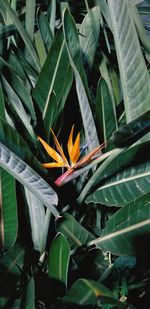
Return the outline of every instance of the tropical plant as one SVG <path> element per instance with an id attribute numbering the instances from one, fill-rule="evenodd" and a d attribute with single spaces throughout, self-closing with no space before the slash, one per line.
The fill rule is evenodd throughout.
<path id="1" fill-rule="evenodd" d="M 34 1 L 0 0 L 0 7 L 0 184 L 0 308 L 105 308 L 144 308 L 149 300 L 150 277 L 149 248 L 150 224 L 150 163 L 149 159 L 150 147 L 150 79 L 149 72 L 150 54 L 149 31 L 150 1 L 123 0 L 75 1 Z"/>

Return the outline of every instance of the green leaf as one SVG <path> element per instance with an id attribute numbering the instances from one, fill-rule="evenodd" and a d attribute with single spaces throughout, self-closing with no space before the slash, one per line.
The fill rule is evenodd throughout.
<path id="1" fill-rule="evenodd" d="M 12 65 L 12 63 L 10 59 L 9 61 L 13 69 L 19 76 L 20 75 L 20 71 L 18 68 L 17 73 L 15 68 L 18 60 L 18 65 L 21 66 L 24 73 L 24 77 L 21 76 L 22 80 L 23 79 L 25 78 L 26 84 L 26 88 L 29 84 L 30 89 L 32 85 L 34 88 L 37 78 L 38 74 L 35 67 L 32 66 L 27 60 L 23 54 L 22 50 L 19 49 L 18 46 L 14 46 L 13 44 L 14 55 L 12 56 L 18 59 L 16 60 L 15 58 L 15 65 Z"/>
<path id="2" fill-rule="evenodd" d="M 49 138 L 50 132 L 50 128 L 52 128 L 55 122 L 56 119 L 57 121 L 58 113 L 58 106 L 55 93 L 52 93 L 50 99 L 44 121 L 44 129 L 47 135 L 47 138 Z"/>
<path id="3" fill-rule="evenodd" d="M 50 212 L 48 208 L 45 214 L 45 210 L 44 206 L 40 200 L 26 188 L 24 188 L 29 211 L 30 224 L 31 226 L 32 239 L 34 247 L 35 250 L 41 252 L 39 253 L 43 253 L 45 250 L 46 243 L 48 230 L 50 221 Z"/>
<path id="4" fill-rule="evenodd" d="M 99 299 L 108 298 L 108 303 L 110 303 L 113 301 L 114 303 L 114 298 L 112 292 L 102 284 L 93 280 L 85 279 L 80 279 L 76 281 L 72 286 L 65 297 L 63 298 L 63 302 L 77 304 L 81 306 L 95 305 L 97 304 Z"/>
<path id="5" fill-rule="evenodd" d="M 80 246 L 85 245 L 88 241 L 88 240 L 93 238 L 93 235 L 89 232 L 79 223 L 74 218 L 74 217 L 67 213 L 66 212 L 63 216 L 56 220 L 56 227 L 57 231 L 63 234 L 66 238 L 69 244 L 72 248 L 76 248 Z"/>
<path id="6" fill-rule="evenodd" d="M 132 15 L 134 19 L 135 24 L 138 32 L 139 37 L 143 47 L 144 47 L 146 51 L 150 54 L 150 45 L 149 38 L 143 25 L 139 14 L 137 9 L 134 5 L 132 8 Z"/>
<path id="7" fill-rule="evenodd" d="M 15 243 L 17 237 L 18 227 L 17 209 L 16 205 L 17 203 L 16 198 L 16 194 L 15 181 L 13 177 L 0 167 L 0 197 L 1 195 L 0 204 L 0 247 L 5 247 L 7 248 L 12 247 Z"/>
<path id="8" fill-rule="evenodd" d="M 44 64 L 46 59 L 46 52 L 44 44 L 40 31 L 37 31 L 34 36 L 35 38 L 35 43 L 38 56 L 39 56 L 40 62 L 41 67 L 43 67 Z"/>
<path id="9" fill-rule="evenodd" d="M 53 41 L 53 37 L 50 26 L 46 17 L 43 13 L 40 13 L 40 15 L 38 21 L 39 27 L 42 37 L 45 48 L 47 53 L 49 52 L 47 51 L 49 51 Z"/>
<path id="10" fill-rule="evenodd" d="M 49 208 L 52 213 L 56 216 L 58 216 L 58 212 L 54 206 L 52 204 L 57 205 L 58 201 L 57 195 L 55 192 L 46 181 L 42 178 L 31 168 L 11 151 L 1 143 L 0 144 L 0 164 L 1 166 L 21 183 L 31 191 L 45 206 Z"/>
<path id="11" fill-rule="evenodd" d="M 103 134 L 103 140 L 107 142 L 113 132 L 116 128 L 116 116 L 114 112 L 113 103 L 111 99 L 111 98 L 107 84 L 104 79 L 101 79 L 98 85 L 97 93 L 96 111 L 97 123 L 100 129 L 101 134 Z"/>
<path id="12" fill-rule="evenodd" d="M 67 281 L 69 262 L 70 254 L 70 250 L 69 245 L 65 237 L 60 233 L 58 233 L 54 239 L 51 246 L 49 253 L 48 264 L 48 275 L 50 278 L 58 280 L 65 285 L 66 289 L 67 287 Z"/>
<path id="13" fill-rule="evenodd" d="M 106 1 L 107 0 L 100 0 L 102 1 L 97 0 L 96 2 L 100 7 L 100 9 L 109 27 L 111 30 L 111 22 L 109 10 L 108 5 Z"/>
<path id="14" fill-rule="evenodd" d="M 140 138 L 147 133 L 150 132 L 150 111 L 148 111 L 126 125 L 122 127 L 117 131 L 112 134 L 111 138 L 112 144 L 113 142 L 116 147 L 124 147 L 128 145 L 130 145 L 137 141 Z"/>
<path id="15" fill-rule="evenodd" d="M 30 149 L 29 148 L 23 139 L 12 126 L 9 125 L 4 119 L 0 118 L 0 142 L 2 143 L 18 156 L 23 160 L 31 161 L 29 160 L 29 156 L 30 157 L 33 163 L 34 160 L 34 156 L 31 153 Z"/>
<path id="16" fill-rule="evenodd" d="M 117 127 L 117 121 L 116 110 L 116 106 L 118 103 L 119 100 L 119 103 L 122 98 L 120 94 L 120 82 L 118 77 L 116 77 L 116 73 L 115 73 L 114 69 L 106 56 L 102 52 L 102 59 L 99 67 L 102 78 L 104 79 L 107 84 L 111 98 L 112 101 L 113 113 L 115 117 L 116 125 L 116 129 Z M 116 79 L 114 84 L 114 74 Z M 117 99 L 116 97 L 117 95 Z"/>
<path id="17" fill-rule="evenodd" d="M 125 170 L 126 168 L 131 167 L 133 166 L 133 170 L 135 165 L 140 161 L 141 163 L 145 161 L 146 161 L 148 155 L 149 147 L 149 143 L 140 143 L 142 144 L 138 144 L 126 149 L 114 149 L 111 154 L 101 165 L 95 172 L 91 178 L 89 180 L 82 191 L 78 199 L 78 202 L 81 203 L 90 193 L 92 191 L 94 195 L 94 190 L 102 185 L 108 180 L 111 182 L 111 177 L 116 175 L 118 173 Z"/>
<path id="18" fill-rule="evenodd" d="M 61 100 L 59 104 L 59 114 L 63 109 L 64 107 L 70 91 L 73 81 L 74 77 L 73 75 L 73 71 L 71 65 L 70 67 L 69 65 L 68 70 L 66 73 L 64 86 L 63 90 L 63 94 Z"/>
<path id="19" fill-rule="evenodd" d="M 132 154 L 132 148 L 128 151 L 122 153 L 118 156 L 118 160 L 113 160 L 114 168 L 118 169 L 118 164 L 125 167 L 117 173 L 116 171 L 112 177 L 106 175 L 109 169 L 105 171 L 104 181 L 102 185 L 89 196 L 87 197 L 86 201 L 87 203 L 92 202 L 104 204 L 108 206 L 118 206 L 120 207 L 125 205 L 132 201 L 149 192 L 150 192 L 150 163 L 148 160 L 148 154 L 150 150 L 150 143 L 145 145 L 145 147 L 138 152 L 138 146 L 134 149 Z M 137 149 L 137 153 L 135 152 Z M 122 162 L 120 161 L 122 158 Z"/>
<path id="20" fill-rule="evenodd" d="M 8 105 L 10 105 L 10 107 L 11 111 L 15 111 L 13 112 L 17 114 L 14 116 L 18 116 L 21 122 L 24 126 L 24 130 L 27 130 L 30 136 L 35 143 L 37 139 L 36 137 L 32 126 L 30 122 L 31 118 L 26 112 L 23 106 L 21 101 L 17 95 L 4 77 L 2 75 L 2 81 L 3 87 L 5 91 L 5 96 L 7 97 L 8 101 Z"/>
<path id="21" fill-rule="evenodd" d="M 145 0 L 130 0 L 130 2 L 133 6 L 138 4 L 144 1 Z"/>
<path id="22" fill-rule="evenodd" d="M 22 25 L 22 24 L 18 18 L 15 12 L 11 7 L 8 1 L 9 0 L 1 0 L 1 4 L 0 9 L 2 15 L 5 19 L 5 10 L 6 10 L 12 20 L 12 21 L 18 30 L 18 31 L 22 38 L 29 53 L 36 68 L 37 70 L 41 69 L 39 67 L 39 61 L 34 48 L 30 39 L 29 36 L 26 31 Z"/>
<path id="23" fill-rule="evenodd" d="M 23 295 L 18 299 L 14 299 L 13 305 L 11 299 L 11 309 L 31 309 L 35 308 L 35 287 L 34 280 L 35 279 L 31 278 L 24 288 L 23 291 Z"/>
<path id="24" fill-rule="evenodd" d="M 35 0 L 29 1 L 31 0 L 26 0 L 25 15 L 25 27 L 28 34 L 31 39 L 31 41 L 33 41 L 34 35 L 35 18 L 36 2 Z"/>
<path id="25" fill-rule="evenodd" d="M 22 295 L 20 306 L 19 308 L 24 309 L 31 309 L 35 308 L 35 287 L 34 280 L 35 279 L 31 278 L 24 290 L 23 297 Z"/>
<path id="26" fill-rule="evenodd" d="M 25 253 L 23 248 L 17 246 L 8 250 L 6 254 L 0 259 L 0 307 L 4 309 L 4 307 L 8 301 L 8 300 L 14 293 L 16 289 L 16 285 L 19 279 L 21 278 L 23 265 L 24 263 Z"/>
<path id="27" fill-rule="evenodd" d="M 7 147 L 11 151 L 28 164 L 36 170 L 37 172 L 42 174 L 45 175 L 46 171 L 36 157 L 34 156 L 29 147 L 25 142 L 24 140 L 18 133 L 15 129 L 4 120 L 1 117 L 0 120 L 0 142 Z M 40 153 L 40 148 L 38 144 L 36 144 L 35 147 L 35 151 Z M 42 155 L 43 154 L 41 151 L 41 158 L 44 159 Z"/>
<path id="28" fill-rule="evenodd" d="M 99 6 L 96 6 L 90 10 L 90 14 L 86 14 L 80 27 L 80 34 L 79 38 L 81 47 L 81 50 L 83 54 L 83 62 L 87 62 L 90 68 L 92 67 L 96 49 L 99 36 L 100 29 L 101 15 Z"/>
<path id="29" fill-rule="evenodd" d="M 27 109 L 31 116 L 34 122 L 36 120 L 36 116 L 35 113 L 32 99 L 28 91 L 24 85 L 23 82 L 20 77 L 16 74 L 8 63 L 0 57 L 0 68 L 1 72 L 7 81 L 11 86 L 18 96 L 22 101 L 22 102 Z"/>
<path id="30" fill-rule="evenodd" d="M 0 27 L 0 40 L 8 37 L 14 35 L 12 34 L 16 33 L 16 29 L 15 25 L 9 24 L 11 25 L 4 25 Z"/>
<path id="31" fill-rule="evenodd" d="M 114 35 L 116 49 L 121 79 L 124 101 L 126 116 L 127 123 L 134 119 L 144 112 L 149 111 L 150 93 L 150 80 L 148 72 L 142 52 L 137 34 L 132 15 L 131 7 L 129 1 L 123 0 L 124 1 L 116 0 L 109 0 L 108 3 L 111 17 L 113 33 Z"/>
<path id="32" fill-rule="evenodd" d="M 14 245 L 15 242 L 17 237 L 18 225 L 17 210 L 16 205 L 17 203 L 16 198 L 16 194 L 15 181 L 13 177 L 0 167 L 0 247 L 4 247 L 8 248 Z M 0 115 L 4 120 L 5 118 L 5 114 L 4 99 L 1 84 L 0 85 Z"/>
<path id="33" fill-rule="evenodd" d="M 51 0 L 49 7 L 48 13 L 49 17 L 49 22 L 51 31 L 53 36 L 54 36 L 55 27 L 56 11 L 56 0 Z"/>
<path id="34" fill-rule="evenodd" d="M 65 9 L 63 16 L 63 29 L 64 33 L 65 41 L 71 66 L 72 66 L 74 72 L 76 83 L 76 89 L 78 97 L 79 103 L 80 108 L 84 126 L 85 134 L 88 145 L 89 150 L 93 150 L 94 148 L 98 146 L 99 142 L 98 139 L 95 125 L 89 102 L 89 91 L 88 87 L 85 73 L 83 67 L 81 57 L 80 47 L 78 34 L 76 26 L 72 16 L 71 15 L 67 9 Z"/>
<path id="35" fill-rule="evenodd" d="M 56 36 L 54 41 L 51 47 L 48 55 L 44 65 L 38 78 L 33 94 L 33 96 L 39 108 L 42 113 L 44 121 L 47 116 L 47 113 L 50 113 L 51 101 L 52 95 L 53 93 L 56 97 L 56 101 L 58 105 L 63 95 L 63 90 L 66 80 L 66 76 L 69 66 L 68 56 L 67 53 L 62 33 L 60 30 L 59 32 Z M 50 127 L 47 127 L 47 131 L 49 131 Z"/>
<path id="36" fill-rule="evenodd" d="M 5 109 L 4 96 L 1 84 L 0 82 L 0 117 L 3 119 L 5 119 Z"/>
<path id="37" fill-rule="evenodd" d="M 93 175 L 89 180 L 81 192 L 79 197 L 78 198 L 78 203 L 81 204 L 86 197 L 90 194 L 91 190 L 93 191 L 97 184 L 99 184 L 102 180 L 103 182 L 103 176 L 105 181 L 105 176 L 104 178 L 106 168 L 110 166 L 112 167 L 113 172 L 111 171 L 112 173 L 116 172 L 114 170 L 114 164 L 112 163 L 116 157 L 120 154 L 121 150 L 119 149 L 113 149 L 115 150 L 111 152 L 113 153 L 107 157 L 109 158 L 106 157 L 106 159 L 96 171 Z M 111 173 L 108 175 L 111 176 Z M 100 158 L 101 160 L 101 157 Z"/>
<path id="38" fill-rule="evenodd" d="M 22 66 L 22 63 L 19 61 L 17 53 L 17 49 L 13 52 L 9 53 L 9 57 L 7 62 L 4 62 L 4 66 L 7 65 L 5 66 L 9 65 L 10 70 L 10 75 L 11 73 L 11 71 L 15 72 L 18 77 L 20 77 L 20 81 L 21 81 L 23 85 L 25 85 L 26 90 L 28 93 L 29 95 L 31 87 L 29 81 L 27 80 L 27 76 Z M 6 79 L 10 81 L 11 84 L 10 77 L 8 79 L 7 73 L 5 76 L 5 70 L 3 70 L 3 74 L 4 74 Z M 17 85 L 16 83 L 16 87 L 17 89 Z M 13 84 L 13 81 L 12 82 Z M 33 103 L 32 104 L 33 106 Z"/>
<path id="39" fill-rule="evenodd" d="M 102 233 L 100 238 L 92 242 L 105 251 L 110 251 L 118 255 L 128 255 L 142 251 L 147 248 L 147 244 L 148 236 L 150 232 L 150 194 L 147 194 L 127 205 L 118 211 L 111 217 Z"/>

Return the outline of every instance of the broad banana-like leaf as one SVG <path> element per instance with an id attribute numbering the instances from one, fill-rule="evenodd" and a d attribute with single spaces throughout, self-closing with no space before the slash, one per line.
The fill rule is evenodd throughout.
<path id="1" fill-rule="evenodd" d="M 83 201 L 91 191 L 93 189 L 94 191 L 94 188 L 101 179 L 100 175 L 102 174 L 104 177 L 103 173 L 105 172 L 107 166 L 111 165 L 115 158 L 117 158 L 121 151 L 120 149 L 115 149 L 111 155 L 106 159 L 96 171 L 93 175 L 89 180 L 81 192 L 78 198 L 78 202 L 80 205 Z"/>
<path id="2" fill-rule="evenodd" d="M 53 41 L 53 37 L 50 26 L 48 22 L 47 17 L 42 13 L 40 13 L 40 15 L 38 19 L 38 23 L 41 34 L 47 54 L 50 49 L 51 45 Z"/>
<path id="3" fill-rule="evenodd" d="M 28 34 L 23 26 L 21 22 L 17 16 L 15 12 L 11 7 L 11 6 L 8 1 L 9 0 L 1 0 L 0 6 L 0 10 L 2 15 L 4 18 L 5 20 L 5 10 L 6 10 L 10 17 L 12 21 L 16 27 L 22 38 L 29 53 L 31 58 L 32 58 L 32 62 L 33 62 L 37 70 L 40 70 L 39 63 L 39 61 L 33 45 Z"/>
<path id="4" fill-rule="evenodd" d="M 49 226 L 50 218 L 50 211 L 48 208 L 45 213 L 45 209 L 44 206 L 42 203 L 33 193 L 26 188 L 25 189 L 25 194 L 28 206 L 29 212 L 30 223 L 32 236 L 33 246 L 34 244 L 34 249 L 42 253 L 45 251 L 45 247 L 46 243 L 48 230 Z"/>
<path id="5" fill-rule="evenodd" d="M 15 179 L 8 173 L 3 169 L 0 166 L 0 247 L 8 248 L 13 246 L 15 243 L 17 236 L 18 227 L 17 208 L 15 181 Z"/>
<path id="6" fill-rule="evenodd" d="M 96 6 L 90 10 L 90 12 L 86 14 L 85 18 L 84 18 L 80 28 L 80 34 L 79 38 L 81 47 L 81 50 L 83 54 L 83 62 L 87 62 L 90 68 L 92 68 L 92 66 L 96 49 L 99 36 L 101 19 L 101 14 L 99 6 Z"/>
<path id="7" fill-rule="evenodd" d="M 118 147 L 124 147 L 132 144 L 138 140 L 139 138 L 143 137 L 146 133 L 150 132 L 150 111 L 148 111 L 126 125 L 122 127 L 117 131 L 113 132 L 112 137 L 111 135 L 111 140 L 117 148 Z"/>
<path id="8" fill-rule="evenodd" d="M 55 100 L 58 106 L 63 96 L 64 88 L 65 86 L 65 91 L 67 91 L 66 84 L 66 79 L 68 71 L 70 65 L 66 48 L 62 32 L 61 33 L 61 29 L 56 36 L 54 41 L 51 47 L 46 60 L 42 69 L 40 73 L 33 93 L 33 96 L 43 116 L 44 124 L 45 134 L 50 131 L 50 124 L 51 113 L 53 113 L 53 103 L 51 106 L 51 101 L 53 101 L 55 95 Z M 68 83 L 71 88 L 70 81 L 69 83 Z M 46 121 L 46 126 L 45 124 Z"/>
<path id="9" fill-rule="evenodd" d="M 101 76 L 105 81 L 108 87 L 112 102 L 113 113 L 113 117 L 116 123 L 116 130 L 118 126 L 117 122 L 116 107 L 116 106 L 120 101 L 122 98 L 120 94 L 120 83 L 118 77 L 118 75 L 117 77 L 115 71 L 112 66 L 105 54 L 102 53 L 102 59 L 100 63 L 99 69 L 100 69 Z M 98 84 L 97 89 L 98 91 L 98 88 L 99 84 Z M 114 79 L 115 76 L 115 81 Z"/>
<path id="10" fill-rule="evenodd" d="M 41 67 L 43 67 L 44 64 L 46 59 L 46 52 L 44 44 L 40 31 L 37 31 L 34 36 L 36 48 L 37 52 L 40 62 Z"/>
<path id="11" fill-rule="evenodd" d="M 145 0 L 129 0 L 127 1 L 131 1 L 129 2 L 133 5 L 136 5 L 144 1 Z"/>
<path id="12" fill-rule="evenodd" d="M 131 4 L 128 0 L 108 0 L 109 7 L 114 37 L 117 56 L 118 60 L 123 93 L 126 118 L 127 123 L 134 119 L 144 112 L 149 111 L 150 101 L 150 79 L 144 58 L 142 52 L 139 41 L 136 29 L 132 15 Z"/>
<path id="13" fill-rule="evenodd" d="M 22 137 L 11 125 L 7 123 L 4 119 L 0 118 L 0 142 L 4 145 L 11 151 L 21 159 L 31 166 L 32 168 L 34 165 L 34 169 L 39 173 L 45 174 L 47 172 L 46 171 L 42 166 L 38 159 L 34 156 L 29 147 L 26 143 Z M 41 151 L 39 145 L 36 143 L 35 148 L 40 154 L 40 150 Z M 46 159 L 45 158 L 43 155 L 43 152 L 41 152 L 41 156 L 42 160 Z"/>
<path id="14" fill-rule="evenodd" d="M 18 47 L 13 45 L 14 55 L 13 55 L 15 58 L 15 67 L 17 63 L 17 60 L 20 66 L 21 64 L 21 66 L 26 77 L 25 77 L 27 82 L 28 82 L 31 88 L 31 86 L 35 87 L 36 79 L 37 81 L 38 74 L 35 67 L 32 66 L 25 57 L 23 53 Z M 16 73 L 16 70 L 13 66 L 13 68 L 15 71 Z"/>
<path id="15" fill-rule="evenodd" d="M 66 49 L 65 44 L 63 37 L 62 32 L 60 31 L 55 38 L 48 55 L 45 63 L 41 71 L 36 84 L 33 94 L 33 96 L 40 110 L 43 114 L 43 118 L 45 118 L 48 109 L 48 105 L 53 91 L 57 97 L 57 101 L 58 103 L 60 99 L 62 94 L 64 81 L 64 72 L 66 72 L 69 65 L 69 63 Z"/>
<path id="16" fill-rule="evenodd" d="M 5 107 L 4 96 L 1 84 L 1 81 L 0 84 L 0 117 L 5 120 Z"/>
<path id="17" fill-rule="evenodd" d="M 32 41 L 33 41 L 34 35 L 35 18 L 36 2 L 35 0 L 29 1 L 31 0 L 26 0 L 25 15 L 25 28 L 31 40 Z"/>
<path id="18" fill-rule="evenodd" d="M 86 140 L 87 141 L 89 150 L 92 150 L 97 147 L 99 143 L 95 124 L 90 106 L 89 96 L 89 90 L 85 74 L 82 63 L 80 47 L 78 33 L 75 22 L 74 22 L 73 18 L 68 10 L 69 9 L 65 9 L 63 16 L 63 29 L 64 33 L 65 41 L 71 66 L 72 66 L 74 72 L 76 84 L 76 89 L 78 97 L 79 103 L 80 108 L 85 132 Z"/>
<path id="19" fill-rule="evenodd" d="M 115 149 L 112 153 L 101 165 L 89 180 L 82 191 L 78 199 L 78 202 L 81 203 L 90 193 L 92 190 L 91 198 L 94 199 L 94 193 L 99 192 L 94 189 L 100 189 L 100 187 L 107 183 L 114 183 L 113 181 L 115 178 L 117 182 L 117 176 L 118 174 L 117 190 L 116 197 L 117 199 L 115 203 L 121 203 L 129 202 L 128 198 L 129 200 L 132 196 L 134 198 L 130 191 L 131 187 L 130 187 L 134 182 L 134 178 L 138 181 L 145 181 L 143 175 L 143 169 L 145 170 L 145 174 L 149 177 L 148 166 L 147 167 L 149 149 L 150 147 L 149 142 L 145 143 L 137 144 L 131 147 L 126 149 L 120 148 Z M 113 206 L 115 199 L 109 195 L 106 197 Z M 139 194 L 143 194 L 137 187 L 132 193 Z M 125 187 L 125 191 L 123 192 L 120 191 L 121 188 L 120 185 Z M 134 176 L 133 174 L 133 178 L 130 173 L 134 171 Z M 122 193 L 123 193 L 124 198 L 121 199 Z M 148 190 L 148 183 L 145 189 Z M 98 199 L 94 200 L 98 202 Z M 112 186 L 111 188 L 116 188 Z M 128 193 L 126 192 L 128 188 Z M 120 199 L 118 199 L 120 195 Z M 127 174 L 129 177 L 128 179 Z M 90 195 L 89 198 L 90 201 Z"/>
<path id="20" fill-rule="evenodd" d="M 5 90 L 6 96 L 10 105 L 10 109 L 14 111 L 16 115 L 17 116 L 18 116 L 20 120 L 22 125 L 24 126 L 24 130 L 27 130 L 34 143 L 37 140 L 32 126 L 30 122 L 31 121 L 31 117 L 26 112 L 21 101 L 10 85 L 4 77 L 2 75 L 2 81 L 3 87 Z"/>
<path id="21" fill-rule="evenodd" d="M 117 206 L 121 207 L 129 203 L 143 195 L 150 192 L 150 162 L 148 157 L 147 157 L 150 150 L 150 145 L 148 145 L 144 151 L 139 152 L 139 158 L 135 157 L 131 166 L 124 167 L 122 170 L 106 180 L 103 185 L 96 190 L 85 200 L 89 203 L 90 202 L 100 203 L 104 204 L 108 206 Z M 144 159 L 145 156 L 145 161 Z M 117 165 L 117 160 L 116 163 Z"/>
<path id="22" fill-rule="evenodd" d="M 34 122 L 36 121 L 36 117 L 32 99 L 30 94 L 29 92 L 24 85 L 22 80 L 18 75 L 18 73 L 14 72 L 14 68 L 16 71 L 18 70 L 17 63 L 15 68 L 8 64 L 5 60 L 0 57 L 0 68 L 1 72 L 7 81 L 11 86 L 14 91 L 18 96 L 27 110 L 28 112 L 31 116 Z M 15 58 L 16 62 L 17 61 L 19 60 Z"/>
<path id="23" fill-rule="evenodd" d="M 103 284 L 93 280 L 85 279 L 78 279 L 72 286 L 65 297 L 63 298 L 63 302 L 77 304 L 81 306 L 87 306 L 92 305 L 92 306 L 97 304 L 99 298 L 105 298 L 107 302 L 107 304 L 114 302 L 117 303 L 111 291 L 103 285 Z M 119 306 L 116 307 L 119 308 Z M 107 299 L 108 297 L 108 301 Z"/>
<path id="24" fill-rule="evenodd" d="M 15 25 L 11 25 L 13 24 L 9 25 L 4 25 L 2 26 L 1 24 L 0 31 L 0 40 L 4 38 L 4 37 L 6 38 L 16 33 L 16 29 Z"/>
<path id="25" fill-rule="evenodd" d="M 104 79 L 100 79 L 97 89 L 96 106 L 96 114 L 98 127 L 100 128 L 100 134 L 101 134 L 104 141 L 108 141 L 113 132 L 117 129 L 116 122 L 116 115 L 114 111 L 113 104 L 109 90 L 108 86 L 105 80 Z"/>
<path id="26" fill-rule="evenodd" d="M 48 276 L 53 279 L 58 280 L 67 288 L 67 282 L 68 270 L 70 254 L 70 250 L 69 245 L 65 237 L 60 233 L 58 233 L 54 239 L 51 246 L 49 253 L 48 264 Z"/>
<path id="27" fill-rule="evenodd" d="M 18 246 L 14 246 L 6 252 L 2 258 L 0 260 L 0 308 L 4 308 L 6 305 L 10 297 L 12 297 L 16 290 L 16 285 L 18 281 L 21 278 L 22 274 L 22 270 L 24 263 L 25 253 L 24 249 Z"/>
<path id="28" fill-rule="evenodd" d="M 62 217 L 58 218 L 56 222 L 56 227 L 57 231 L 63 234 L 66 238 L 68 242 L 72 249 L 77 248 L 83 245 L 89 241 L 87 240 L 93 239 L 94 236 L 87 230 L 71 215 L 67 213 L 64 213 Z"/>
<path id="29" fill-rule="evenodd" d="M 35 285 L 33 277 L 31 277 L 31 278 L 27 284 L 24 290 L 24 292 L 22 296 L 20 306 L 18 308 L 19 309 L 20 308 L 25 309 L 29 308 L 27 309 L 33 309 L 35 306 Z M 17 309 L 17 308 L 13 307 L 15 308 L 13 309 Z"/>
<path id="30" fill-rule="evenodd" d="M 27 284 L 26 283 L 24 290 L 23 288 L 23 293 L 21 297 L 22 298 L 15 298 L 12 304 L 12 300 L 11 302 L 11 309 L 21 309 L 19 308 L 26 309 L 31 309 L 35 308 L 35 286 L 33 277 L 31 277 L 31 278 Z"/>
<path id="31" fill-rule="evenodd" d="M 105 251 L 110 251 L 115 254 L 122 255 L 129 255 L 138 252 L 142 251 L 147 248 L 147 243 L 150 232 L 150 194 L 147 194 L 129 204 L 118 211 L 111 217 L 102 233 L 100 238 L 92 242 Z"/>
<path id="32" fill-rule="evenodd" d="M 17 236 L 18 228 L 17 207 L 16 193 L 15 180 L 12 176 L 3 169 L 0 166 L 0 247 L 3 248 L 7 248 L 12 247 L 15 243 Z M 0 115 L 5 122 L 5 111 L 4 98 L 2 88 L 0 83 Z M 1 132 L 2 134 L 2 129 Z"/>
<path id="33" fill-rule="evenodd" d="M 11 151 L 5 146 L 1 143 L 0 144 L 0 164 L 1 166 L 21 183 L 31 191 L 45 206 L 49 208 L 52 213 L 56 216 L 58 216 L 58 212 L 56 209 L 52 204 L 57 205 L 58 200 L 57 195 L 54 190 L 50 187 L 46 181 L 42 178 L 31 168 Z"/>
<path id="34" fill-rule="evenodd" d="M 111 22 L 110 15 L 107 2 L 106 0 L 100 0 L 102 1 L 97 0 L 96 2 L 100 7 L 100 9 L 109 27 L 111 30 Z"/>
<path id="35" fill-rule="evenodd" d="M 50 27 L 53 37 L 54 35 L 55 27 L 56 11 L 56 0 L 51 0 L 50 3 L 48 12 L 49 22 Z"/>
<path id="36" fill-rule="evenodd" d="M 150 43 L 149 36 L 147 34 L 143 24 L 141 21 L 141 18 L 139 13 L 136 7 L 134 5 L 132 8 L 132 15 L 134 19 L 135 24 L 138 32 L 139 37 L 143 47 L 144 47 L 146 51 L 150 54 Z"/>

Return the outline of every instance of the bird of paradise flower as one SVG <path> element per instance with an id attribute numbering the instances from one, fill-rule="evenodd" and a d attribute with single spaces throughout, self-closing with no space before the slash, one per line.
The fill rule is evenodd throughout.
<path id="1" fill-rule="evenodd" d="M 55 183 L 57 186 L 61 186 L 62 181 L 75 170 L 86 165 L 93 160 L 95 155 L 101 150 L 105 147 L 105 143 L 102 144 L 97 147 L 82 158 L 79 161 L 80 155 L 80 133 L 78 133 L 76 137 L 74 143 L 73 141 L 74 129 L 74 125 L 73 125 L 68 139 L 67 146 L 68 153 L 69 157 L 69 162 L 65 155 L 63 150 L 55 134 L 51 128 L 51 130 L 56 147 L 57 151 L 45 142 L 42 138 L 38 136 L 39 141 L 40 141 L 48 154 L 51 158 L 55 160 L 54 162 L 47 163 L 43 163 L 42 166 L 49 169 L 50 168 L 58 168 L 63 167 L 67 168 L 67 171 L 60 176 L 60 177 L 56 179 Z"/>

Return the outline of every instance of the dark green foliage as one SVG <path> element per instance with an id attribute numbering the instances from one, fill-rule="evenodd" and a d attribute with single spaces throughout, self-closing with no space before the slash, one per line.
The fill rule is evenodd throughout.
<path id="1" fill-rule="evenodd" d="M 150 56 L 149 31 L 150 1 L 118 0 L 84 1 L 34 0 L 14 1 L 0 0 L 0 7 L 0 308 L 5 309 L 46 309 L 89 309 L 146 308 L 150 300 L 150 262 L 149 258 L 150 250 L 149 240 L 150 232 L 150 166 L 149 162 L 150 144 L 150 83 L 149 70 Z M 56 181 L 59 176 L 66 172 L 66 168 L 46 170 L 41 164 L 54 161 L 46 152 L 38 139 L 39 135 L 53 148 L 62 155 L 59 145 L 55 143 L 50 128 L 52 128 L 69 162 L 67 144 L 72 125 L 74 124 L 73 144 L 80 131 L 80 164 Z M 88 154 L 103 141 L 106 147 L 96 150 L 92 156 Z"/>

